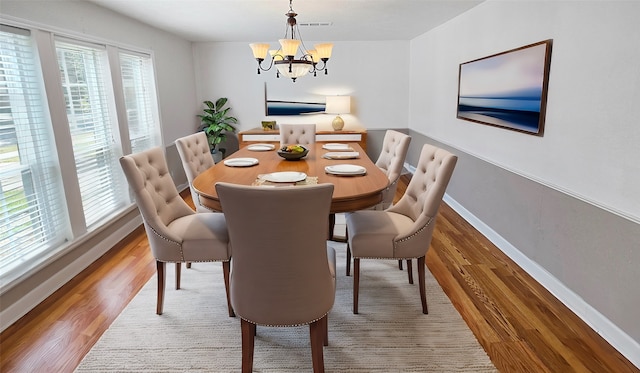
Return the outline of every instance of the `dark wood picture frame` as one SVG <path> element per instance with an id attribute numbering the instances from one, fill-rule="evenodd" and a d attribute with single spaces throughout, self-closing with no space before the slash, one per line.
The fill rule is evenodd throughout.
<path id="1" fill-rule="evenodd" d="M 552 46 L 552 39 L 549 39 L 460 64 L 459 68 L 457 118 L 474 122 L 508 129 L 538 136 L 543 136 L 544 128 Z"/>

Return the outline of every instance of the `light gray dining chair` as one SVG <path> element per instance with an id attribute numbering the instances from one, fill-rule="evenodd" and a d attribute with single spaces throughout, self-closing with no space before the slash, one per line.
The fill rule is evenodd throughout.
<path id="1" fill-rule="evenodd" d="M 193 187 L 193 180 L 202 172 L 215 165 L 209 146 L 207 136 L 203 131 L 180 138 L 175 141 L 176 147 L 182 162 L 183 167 L 189 184 L 191 195 L 197 212 L 211 212 L 212 210 L 201 204 L 199 195 Z"/>
<path id="2" fill-rule="evenodd" d="M 311 145 L 316 143 L 316 124 L 281 124 L 279 129 L 280 133 L 280 146 L 296 144 L 303 145 Z"/>
<path id="3" fill-rule="evenodd" d="M 217 183 L 216 188 L 227 222 L 233 254 L 231 277 L 231 302 L 236 313 L 241 319 L 242 349 L 242 372 L 251 372 L 253 364 L 254 338 L 256 334 L 256 325 L 283 327 L 309 324 L 313 367 L 313 372 L 324 372 L 323 345 L 328 345 L 328 314 L 333 306 L 335 297 L 335 250 L 327 246 L 326 235 L 333 188 L 332 183 L 306 186 L 286 186 L 275 188 L 263 188 L 224 183 Z"/>
<path id="4" fill-rule="evenodd" d="M 169 172 L 164 153 L 160 147 L 155 147 L 146 151 L 121 157 L 120 163 L 142 216 L 151 251 L 156 261 L 158 288 L 156 314 L 162 314 L 165 291 L 166 263 L 176 263 L 176 289 L 180 289 L 180 270 L 182 262 L 222 262 L 223 272 L 229 315 L 234 316 L 229 294 L 229 278 L 231 253 L 227 228 L 224 215 L 220 213 L 196 213 L 180 196 Z"/>
<path id="5" fill-rule="evenodd" d="M 353 279 L 353 313 L 358 314 L 358 299 L 361 259 L 381 259 L 410 260 L 417 257 L 419 287 L 423 313 L 428 314 L 425 284 L 425 257 L 430 245 L 439 207 L 458 158 L 449 152 L 425 143 L 415 171 L 405 193 L 398 203 L 385 210 L 362 210 L 347 214 L 346 221 L 348 241 L 347 246 L 347 274 L 349 274 L 351 257 L 353 257 L 354 268 Z"/>

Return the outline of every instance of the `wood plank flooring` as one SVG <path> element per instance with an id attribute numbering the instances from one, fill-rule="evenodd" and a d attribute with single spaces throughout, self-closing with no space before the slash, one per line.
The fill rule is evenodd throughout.
<path id="1" fill-rule="evenodd" d="M 628 361 L 465 221 L 444 203 L 438 218 L 431 249 L 427 256 L 427 265 L 499 370 L 505 372 L 640 372 Z M 155 272 L 154 260 L 150 253 L 144 231 L 141 227 L 71 281 L 60 289 L 0 335 L 0 372 L 72 372 L 86 354 L 127 304 Z M 404 176 L 398 188 L 398 196 L 404 192 L 408 179 Z M 187 190 L 183 195 L 191 205 L 190 195 Z"/>

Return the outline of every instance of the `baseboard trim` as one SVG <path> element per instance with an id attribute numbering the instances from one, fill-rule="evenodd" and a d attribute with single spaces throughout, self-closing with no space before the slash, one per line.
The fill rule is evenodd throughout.
<path id="1" fill-rule="evenodd" d="M 633 364 L 640 369 L 640 344 L 598 311 L 577 294 L 567 287 L 555 277 L 541 266 L 530 259 L 491 228 L 452 198 L 446 193 L 443 200 L 455 211 L 495 245 L 505 254 L 552 294 L 624 356 Z"/>

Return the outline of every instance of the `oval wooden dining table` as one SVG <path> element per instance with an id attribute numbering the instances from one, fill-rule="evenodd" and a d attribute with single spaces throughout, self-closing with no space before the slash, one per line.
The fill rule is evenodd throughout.
<path id="1" fill-rule="evenodd" d="M 205 206 L 216 211 L 222 211 L 219 199 L 215 187 L 216 182 L 226 182 L 243 185 L 254 185 L 259 175 L 277 172 L 289 171 L 304 172 L 309 177 L 317 177 L 317 183 L 330 183 L 334 185 L 334 189 L 331 207 L 331 213 L 349 212 L 364 209 L 375 205 L 382 200 L 382 191 L 388 186 L 388 180 L 385 174 L 378 168 L 357 143 L 347 143 L 353 150 L 359 152 L 359 159 L 327 159 L 322 156 L 331 150 L 323 149 L 323 143 L 319 142 L 308 146 L 310 150 L 305 158 L 295 161 L 286 160 L 277 155 L 278 145 L 274 150 L 264 151 L 253 151 L 245 146 L 224 160 L 236 158 L 254 158 L 258 160 L 258 164 L 247 167 L 232 167 L 220 162 L 206 170 L 194 179 L 193 186 L 200 197 L 200 202 Z M 325 167 L 340 164 L 350 164 L 365 167 L 367 171 L 365 175 L 351 176 L 341 176 L 325 173 Z"/>

